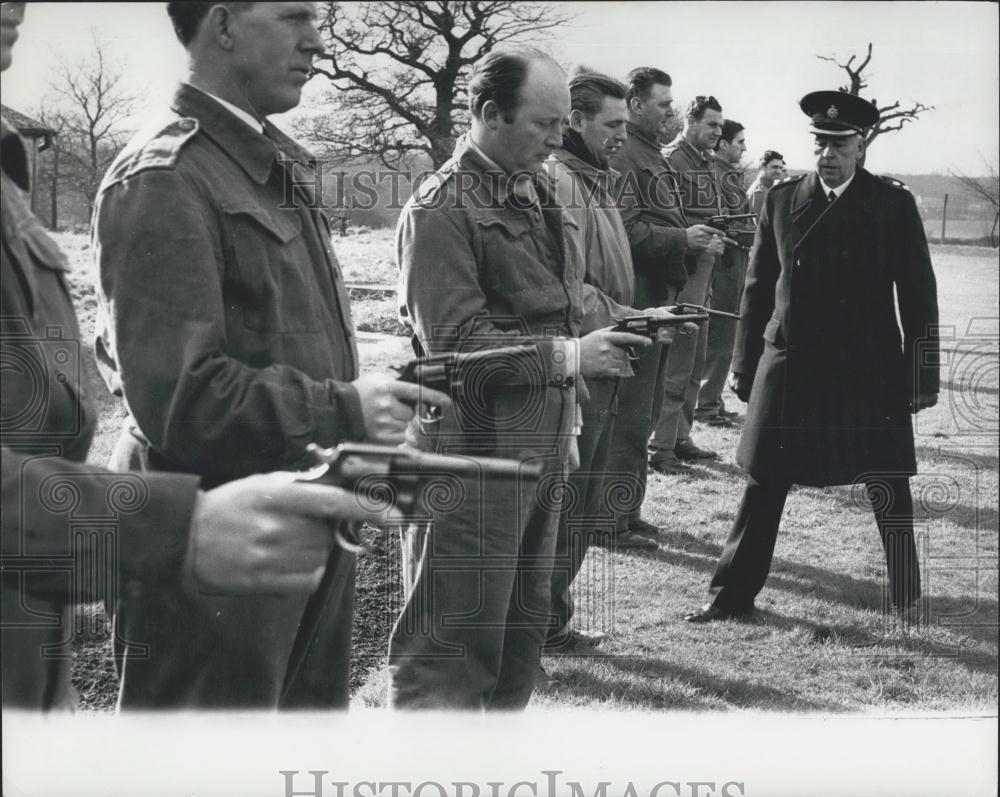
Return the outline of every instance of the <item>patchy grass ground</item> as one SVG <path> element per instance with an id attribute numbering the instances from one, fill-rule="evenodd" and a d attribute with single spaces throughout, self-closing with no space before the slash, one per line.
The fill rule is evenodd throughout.
<path id="1" fill-rule="evenodd" d="M 882 613 L 884 566 L 874 521 L 862 496 L 847 488 L 797 489 L 790 495 L 771 577 L 753 619 L 699 627 L 682 623 L 683 611 L 700 603 L 737 506 L 744 480 L 733 460 L 740 430 L 696 429 L 698 443 L 720 451 L 720 460 L 682 477 L 652 476 L 644 516 L 667 530 L 657 550 L 636 554 L 592 548 L 577 584 L 578 620 L 583 627 L 612 633 L 597 655 L 548 657 L 543 664 L 559 681 L 536 692 L 533 706 L 601 706 L 616 710 L 672 709 L 806 712 L 997 711 L 997 643 L 998 347 L 997 250 L 933 245 L 932 249 L 946 334 L 942 403 L 917 417 L 917 441 L 920 475 L 914 479 L 925 590 L 919 620 L 904 625 Z M 386 639 L 400 600 L 398 548 L 383 532 L 367 529 L 372 554 L 360 560 L 354 645 L 356 702 L 380 706 L 383 697 Z M 364 370 L 385 370 L 410 356 L 407 339 L 373 333 L 400 333 L 392 296 L 362 293 L 353 298 Z M 108 711 L 114 704 L 114 683 L 105 618 L 98 607 L 85 608 L 86 629 L 78 639 L 75 678 L 86 708 Z M 349 282 L 395 282 L 391 231 L 366 231 L 334 242 Z M 74 261 L 73 292 L 86 340 L 90 339 L 96 305 L 85 269 L 89 256 L 85 235 L 57 236 Z M 97 380 L 92 386 L 100 408 L 101 428 L 91 461 L 105 463 L 123 414 Z"/>

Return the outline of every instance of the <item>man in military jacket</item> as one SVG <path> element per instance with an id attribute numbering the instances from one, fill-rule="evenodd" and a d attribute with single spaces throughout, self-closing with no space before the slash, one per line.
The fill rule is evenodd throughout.
<path id="1" fill-rule="evenodd" d="M 454 396 L 456 413 L 436 424 L 415 429 L 419 446 L 455 453 L 480 453 L 542 464 L 544 474 L 537 492 L 526 481 L 504 484 L 469 482 L 456 504 L 435 512 L 424 543 L 406 548 L 419 578 L 392 633 L 389 650 L 390 704 L 396 708 L 521 709 L 531 699 L 548 625 L 549 595 L 564 464 L 574 462 L 578 378 L 614 378 L 628 371 L 623 345 L 649 345 L 646 338 L 599 329 L 580 337 L 584 302 L 583 267 L 565 229 L 576 222 L 561 210 L 541 164 L 561 144 L 562 124 L 571 109 L 565 74 L 549 56 L 532 49 L 492 51 L 477 64 L 469 88 L 472 131 L 458 142 L 454 156 L 406 203 L 397 228 L 401 314 L 413 324 L 415 349 L 432 354 L 532 343 L 541 353 L 529 368 L 510 364 L 511 375 L 501 389 L 470 386 L 464 396 Z M 410 536 L 419 539 L 424 529 L 413 528 Z"/>
<path id="2" fill-rule="evenodd" d="M 909 190 L 893 179 L 876 177 L 856 164 L 864 151 L 863 131 L 878 120 L 878 111 L 866 101 L 835 91 L 809 93 L 800 104 L 813 123 L 817 171 L 776 184 L 766 196 L 744 291 L 732 376 L 734 391 L 750 403 L 737 460 L 750 476 L 744 499 L 709 588 L 711 602 L 686 616 L 690 622 L 704 622 L 749 612 L 767 577 L 785 498 L 791 484 L 818 486 L 864 483 L 867 488 L 886 553 L 890 603 L 901 610 L 913 605 L 920 595 L 920 578 L 913 536 L 909 477 L 917 471 L 910 414 L 936 404 L 939 385 L 936 285 L 921 219 Z M 897 326 L 895 292 L 902 330 Z"/>
<path id="3" fill-rule="evenodd" d="M 100 280 L 98 359 L 109 387 L 124 398 L 130 416 L 113 458 L 118 468 L 194 472 L 209 486 L 266 470 L 294 468 L 311 441 L 327 446 L 350 440 L 400 443 L 420 390 L 387 377 L 357 377 L 357 355 L 348 302 L 316 180 L 314 159 L 264 118 L 296 106 L 313 57 L 323 50 L 312 3 L 258 3 L 242 6 L 170 3 L 167 10 L 189 55 L 191 74 L 178 90 L 164 119 L 137 135 L 109 168 L 98 193 L 93 235 Z M 311 598 L 319 609 L 306 611 L 307 597 L 218 598 L 205 594 L 121 597 L 117 610 L 122 707 L 347 707 L 353 601 L 354 555 L 335 547 L 322 593 Z M 448 405 L 447 396 L 422 392 L 429 403 Z"/>
<path id="4" fill-rule="evenodd" d="M 331 546 L 330 520 L 370 518 L 350 492 L 290 482 L 286 474 L 257 475 L 202 492 L 196 476 L 185 474 L 127 474 L 110 472 L 85 461 L 96 428 L 96 415 L 85 390 L 85 357 L 66 279 L 70 266 L 66 257 L 31 212 L 27 200 L 29 167 L 24 145 L 17 134 L 0 119 L 2 248 L 0 255 L 0 360 L 2 364 L 2 506 L 0 510 L 0 663 L 3 708 L 53 710 L 72 709 L 76 700 L 70 681 L 74 630 L 72 604 L 112 599 L 117 594 L 171 594 L 183 589 L 203 589 L 222 594 L 310 594 L 318 583 Z M 0 62 L 4 71 L 12 63 L 12 45 L 25 13 L 24 3 L 4 3 L 1 19 Z"/>

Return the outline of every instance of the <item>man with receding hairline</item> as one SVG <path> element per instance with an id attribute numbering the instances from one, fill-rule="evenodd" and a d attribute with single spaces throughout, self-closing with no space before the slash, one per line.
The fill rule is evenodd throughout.
<path id="1" fill-rule="evenodd" d="M 466 398 L 455 396 L 456 413 L 439 423 L 414 429 L 418 446 L 455 453 L 480 453 L 542 463 L 545 474 L 537 492 L 528 484 L 467 484 L 463 503 L 452 511 L 434 513 L 430 534 L 411 528 L 409 551 L 421 550 L 416 584 L 392 633 L 389 651 L 390 705 L 395 708 L 523 709 L 532 695 L 549 620 L 550 582 L 561 497 L 562 467 L 574 461 L 578 382 L 583 378 L 613 378 L 628 372 L 624 345 L 648 346 L 648 338 L 599 329 L 581 337 L 584 269 L 565 230 L 573 221 L 562 214 L 541 164 L 562 142 L 563 123 L 571 108 L 565 74 L 550 56 L 533 49 L 492 51 L 477 64 L 469 85 L 472 130 L 457 143 L 454 156 L 406 203 L 397 228 L 401 314 L 413 324 L 415 349 L 432 354 L 532 343 L 541 353 L 533 373 L 518 374 L 500 389 L 488 387 Z M 483 414 L 496 426 L 484 430 Z"/>

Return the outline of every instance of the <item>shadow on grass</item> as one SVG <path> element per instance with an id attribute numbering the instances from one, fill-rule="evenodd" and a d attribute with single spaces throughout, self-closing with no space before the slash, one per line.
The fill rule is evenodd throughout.
<path id="1" fill-rule="evenodd" d="M 883 582 L 858 578 L 831 570 L 775 557 L 765 588 L 786 590 L 803 596 L 859 609 L 881 609 L 883 602 Z M 969 594 L 958 596 L 932 594 L 927 598 L 937 627 L 968 636 L 981 642 L 997 644 L 998 601 L 994 596 Z M 664 547 L 654 550 L 637 549 L 628 551 L 633 555 L 705 573 L 706 588 L 723 546 L 712 543 L 684 531 L 671 531 L 662 535 Z M 932 568 L 925 576 L 925 582 L 932 572 Z"/>
<path id="2" fill-rule="evenodd" d="M 604 700 L 627 694 L 628 701 L 639 708 L 666 709 L 723 710 L 727 708 L 739 708 L 794 712 L 842 712 L 847 710 L 842 704 L 803 698 L 784 690 L 736 679 L 722 677 L 652 657 L 605 656 L 588 660 L 589 664 L 569 664 L 560 674 L 560 681 L 551 687 L 553 694 L 572 692 L 590 700 Z M 697 695 L 671 693 L 670 681 L 697 689 Z M 642 680 L 623 683 L 623 675 Z M 607 671 L 607 677 L 600 677 L 601 670 Z M 720 706 L 716 700 L 722 700 L 726 705 Z"/>
<path id="3" fill-rule="evenodd" d="M 960 448 L 964 436 L 954 435 L 949 438 L 952 443 L 943 443 L 939 446 L 917 445 L 915 450 L 918 460 L 939 459 L 952 460 L 957 463 L 971 465 L 979 469 L 996 471 L 1000 465 L 1000 458 L 994 454 L 983 454 L 970 452 Z M 984 440 L 984 445 L 992 440 Z M 982 435 L 977 438 L 982 440 Z"/>
<path id="4" fill-rule="evenodd" d="M 941 624 L 904 623 L 889 614 L 884 617 L 884 622 L 878 629 L 864 624 L 826 624 L 789 616 L 765 609 L 758 609 L 750 622 L 789 631 L 804 629 L 808 631 L 810 644 L 822 644 L 828 641 L 854 649 L 857 656 L 890 659 L 914 656 L 955 659 L 970 671 L 994 674 L 997 670 L 998 658 L 996 654 L 935 639 L 931 635 L 955 627 Z M 939 600 L 931 599 L 931 620 L 939 619 Z M 996 642 L 995 628 L 992 642 Z"/>

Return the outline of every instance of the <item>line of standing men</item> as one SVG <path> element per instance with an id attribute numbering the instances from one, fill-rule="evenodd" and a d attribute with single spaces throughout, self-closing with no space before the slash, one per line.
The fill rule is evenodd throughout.
<path id="1" fill-rule="evenodd" d="M 573 83 L 550 57 L 533 49 L 490 53 L 477 65 L 469 85 L 472 126 L 451 160 L 406 204 L 397 232 L 402 310 L 413 326 L 417 353 L 440 353 L 531 341 L 541 353 L 535 372 L 512 375 L 503 389 L 472 392 L 469 405 L 429 426 L 414 417 L 418 402 L 449 406 L 448 397 L 381 377 L 359 377 L 350 315 L 326 217 L 313 194 L 315 160 L 265 119 L 297 104 L 314 56 L 322 51 L 312 3 L 167 4 L 192 67 L 163 121 L 137 136 L 111 167 L 99 191 L 93 229 L 101 305 L 98 357 L 106 381 L 125 401 L 130 416 L 114 455 L 118 468 L 197 474 L 206 488 L 295 463 L 307 443 L 363 439 L 410 443 L 443 452 L 494 455 L 544 465 L 543 486 L 469 484 L 461 502 L 407 533 L 416 581 L 390 640 L 391 707 L 520 709 L 531 699 L 543 645 L 572 644 L 571 606 L 552 617 L 553 591 L 564 597 L 583 547 L 564 498 L 568 471 L 587 463 L 575 483 L 606 527 L 617 525 L 601 476 L 615 471 L 611 418 L 631 396 L 646 434 L 655 421 L 666 342 L 609 330 L 605 323 L 642 305 L 662 305 L 689 286 L 702 300 L 724 242 L 709 226 L 687 223 L 722 209 L 718 183 L 702 184 L 703 150 L 720 137 L 721 109 L 712 97 L 698 97 L 671 154 L 692 163 L 677 173 L 658 154 L 657 130 L 671 110 L 670 77 L 654 69 L 633 70 L 624 98 L 613 82 L 585 77 Z M 139 578 L 117 596 L 115 638 L 123 707 L 345 707 L 353 609 L 353 557 L 341 548 L 319 547 L 328 558 L 322 594 L 218 596 L 203 588 L 151 589 Z M 767 297 L 788 304 L 762 223 L 746 295 L 741 399 L 751 372 L 770 383 L 764 397 L 749 469 L 762 488 L 747 497 L 777 509 L 763 531 L 737 534 L 735 562 L 776 526 L 784 493 L 799 474 L 789 466 L 773 481 L 762 479 L 759 462 L 783 450 L 787 420 L 769 399 L 794 370 L 773 353 L 757 367 L 758 336 L 777 348 L 780 325 L 761 329 Z M 852 465 L 913 470 L 904 448 L 905 368 L 893 359 L 895 380 L 854 414 L 878 430 L 880 457 L 845 457 L 836 473 L 807 478 L 843 478 Z M 915 270 L 899 259 L 872 273 L 872 295 L 884 298 L 886 281 L 900 289 L 906 355 L 915 356 L 915 339 L 936 317 L 926 245 Z M 673 343 L 679 364 L 669 395 L 677 425 L 663 432 L 674 454 L 688 445 L 701 332 L 682 328 Z M 637 188 L 621 213 L 564 210 L 567 189 L 600 180 L 614 154 Z M 911 203 L 853 168 L 849 177 L 828 170 L 832 200 L 858 196 L 857 213 L 870 211 L 869 193 L 844 191 L 852 184 L 885 194 L 890 226 L 915 240 Z M 915 596 L 911 533 L 884 533 L 895 602 L 906 606 Z M 813 199 L 819 180 L 794 195 L 792 216 L 805 209 L 808 229 L 830 216 Z M 750 587 L 688 619 L 711 620 L 746 611 Z M 614 130 L 625 120 L 607 100 L 625 99 L 638 144 L 615 153 Z M 636 397 L 626 346 L 645 350 L 637 364 L 653 389 Z M 816 382 L 799 380 L 802 428 L 809 431 Z M 885 306 L 859 309 L 862 331 L 879 326 Z M 937 390 L 928 375 L 910 409 L 931 405 Z M 769 198 L 764 218 L 780 232 L 785 218 Z M 823 440 L 834 447 L 857 443 L 856 428 Z M 831 264 L 820 264 L 812 290 L 830 286 Z M 625 240 L 637 286 L 630 297 Z M 646 452 L 624 463 L 645 472 Z M 840 147 L 843 171 L 858 152 Z M 870 365 L 885 373 L 886 346 Z M 566 567 L 564 580 L 552 580 L 554 562 Z M 838 230 L 859 220 L 844 214 Z M 902 497 L 889 508 L 905 515 Z M 843 383 L 845 363 L 831 371 Z M 877 414 L 892 407 L 889 426 Z M 323 612 L 305 611 L 317 599 Z"/>

